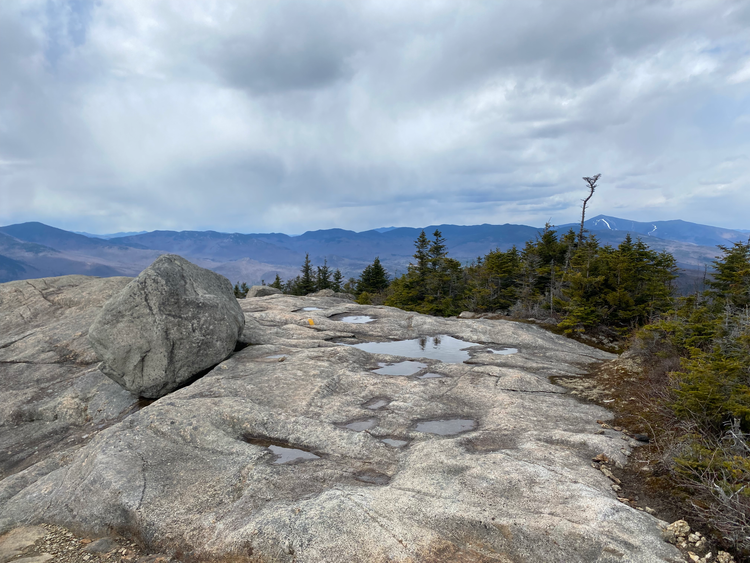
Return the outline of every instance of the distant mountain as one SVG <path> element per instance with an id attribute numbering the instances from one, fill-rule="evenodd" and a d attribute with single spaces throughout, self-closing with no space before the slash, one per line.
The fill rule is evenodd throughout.
<path id="1" fill-rule="evenodd" d="M 671 240 L 705 246 L 725 245 L 740 241 L 747 241 L 748 237 L 746 232 L 692 223 L 680 220 L 645 222 L 640 222 L 603 215 L 599 215 L 584 222 L 585 228 L 591 231 L 623 231 L 660 239 Z M 572 227 L 577 231 L 580 225 L 568 224 L 560 227 Z"/>
<path id="2" fill-rule="evenodd" d="M 60 251 L 71 250 L 79 251 L 86 249 L 109 247 L 122 244 L 115 241 L 106 241 L 81 235 L 53 227 L 37 222 L 29 222 L 10 226 L 0 227 L 0 232 L 13 237 L 19 240 L 36 243 L 53 248 Z"/>
<path id="3" fill-rule="evenodd" d="M 388 227 L 361 232 L 338 229 L 309 231 L 297 236 L 275 233 L 240 234 L 209 231 L 155 231 L 104 240 L 62 230 L 37 222 L 0 227 L 0 281 L 77 273 L 104 276 L 122 275 L 135 276 L 162 253 L 177 253 L 198 264 L 227 276 L 232 282 L 244 281 L 250 284 L 272 281 L 277 273 L 285 280 L 297 275 L 307 253 L 316 267 L 326 261 L 332 269 L 340 268 L 345 277 L 356 277 L 377 256 L 392 276 L 406 272 L 414 251 L 414 242 L 423 228 Z M 716 245 L 747 239 L 747 233 L 681 221 L 639 222 L 602 215 L 587 220 L 586 228 L 595 234 L 603 244 L 617 245 L 629 234 L 642 237 L 652 249 L 672 252 L 681 267 L 691 270 L 693 278 L 719 254 Z M 449 255 L 466 264 L 494 249 L 506 250 L 514 246 L 521 248 L 541 232 L 539 228 L 512 224 L 483 226 L 433 225 L 423 229 L 429 238 L 438 229 L 446 240 Z M 570 224 L 556 227 L 559 233 L 571 228 L 577 231 L 580 225 Z"/>
<path id="4" fill-rule="evenodd" d="M 56 249 L 32 242 L 23 241 L 6 234 L 0 228 L 0 282 L 43 277 L 50 277 L 73 274 L 79 274 L 108 277 L 120 275 L 133 275 L 132 269 L 124 271 L 103 263 L 87 255 L 82 255 L 72 252 L 62 252 Z M 63 239 L 69 244 L 69 240 L 63 235 Z"/>

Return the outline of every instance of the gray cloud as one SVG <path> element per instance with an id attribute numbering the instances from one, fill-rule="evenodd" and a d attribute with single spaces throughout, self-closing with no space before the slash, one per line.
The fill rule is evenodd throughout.
<path id="1" fill-rule="evenodd" d="M 165 228 L 295 232 L 328 227 L 364 229 L 387 225 L 568 222 L 578 216 L 584 175 L 604 174 L 590 212 L 615 213 L 638 220 L 678 218 L 747 229 L 750 132 L 750 7 L 741 0 L 678 2 L 667 1 L 411 2 L 406 3 L 323 1 L 200 2 L 42 0 L 0 6 L 0 223 L 37 220 L 77 230 L 106 231 Z"/>

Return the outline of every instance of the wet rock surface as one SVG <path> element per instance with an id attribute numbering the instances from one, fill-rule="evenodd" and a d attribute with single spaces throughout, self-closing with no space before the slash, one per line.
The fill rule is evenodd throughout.
<path id="1" fill-rule="evenodd" d="M 549 376 L 576 377 L 611 355 L 546 332 L 532 325 L 485 319 L 438 319 L 384 307 L 360 306 L 333 296 L 271 296 L 240 301 L 247 321 L 240 341 L 248 344 L 196 382 L 163 397 L 104 430 L 49 472 L 35 472 L 34 465 L 12 477 L 24 485 L 10 487 L 7 478 L 0 483 L 0 533 L 22 523 L 56 523 L 99 536 L 117 532 L 157 552 L 179 553 L 182 559 L 309 562 L 450 561 L 680 561 L 679 551 L 660 537 L 664 523 L 619 501 L 610 478 L 590 461 L 599 454 L 624 465 L 628 447 L 614 429 L 602 430 L 596 421 L 610 419 L 606 409 L 579 401 L 548 381 Z M 365 351 L 346 344 L 431 337 L 447 335 L 467 342 L 468 360 L 455 364 L 424 356 L 424 373 L 440 373 L 441 378 L 375 374 L 380 366 L 414 359 Z M 457 421 L 458 433 L 443 434 L 419 431 L 417 426 L 428 421 Z M 312 454 L 282 464 L 272 447 L 293 449 Z M 345 316 L 370 316 L 374 322 L 350 325 L 335 319 Z M 486 352 L 510 347 L 518 349 L 513 355 Z"/>
<path id="2" fill-rule="evenodd" d="M 172 391 L 201 372 L 217 364 L 232 352 L 244 325 L 244 317 L 235 297 L 231 283 L 221 275 L 195 265 L 176 255 L 167 254 L 161 256 L 125 287 L 103 307 L 89 331 L 89 340 L 97 355 L 102 360 L 101 371 L 132 393 L 149 398 L 158 398 Z"/>

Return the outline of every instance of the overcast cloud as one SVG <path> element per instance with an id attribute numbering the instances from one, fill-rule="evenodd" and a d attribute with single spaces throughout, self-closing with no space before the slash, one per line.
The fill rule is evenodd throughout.
<path id="1" fill-rule="evenodd" d="M 0 2 L 0 224 L 37 220 L 63 228 L 93 232 L 170 229 L 297 233 L 313 229 L 339 227 L 357 230 L 394 225 L 570 222 L 580 216 L 580 201 L 586 194 L 582 176 L 602 173 L 601 186 L 591 203 L 590 211 L 639 220 L 682 219 L 732 228 L 750 228 L 750 2 L 726 0 L 364 1 L 44 0 Z"/>

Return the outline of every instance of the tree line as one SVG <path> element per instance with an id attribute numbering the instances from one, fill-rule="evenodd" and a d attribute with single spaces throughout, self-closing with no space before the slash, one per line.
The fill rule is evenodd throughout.
<path id="1" fill-rule="evenodd" d="M 277 276 L 271 285 L 289 294 L 303 295 L 324 289 L 353 293 L 359 303 L 383 304 L 431 315 L 454 316 L 463 311 L 503 313 L 516 316 L 542 316 L 555 318 L 567 333 L 579 333 L 605 327 L 621 334 L 648 322 L 672 306 L 676 263 L 669 253 L 652 251 L 641 239 L 635 241 L 629 236 L 616 248 L 601 245 L 594 235 L 578 236 L 572 229 L 561 236 L 548 224 L 542 233 L 519 250 L 516 246 L 506 251 L 496 249 L 466 265 L 448 256 L 447 242 L 438 229 L 429 239 L 423 230 L 414 243 L 415 251 L 406 273 L 391 279 L 378 257 L 356 277 L 344 281 L 340 270 L 331 271 L 325 261 L 323 266 L 313 267 L 308 254 L 298 276 L 284 282 Z"/>

